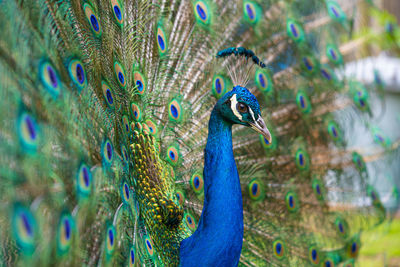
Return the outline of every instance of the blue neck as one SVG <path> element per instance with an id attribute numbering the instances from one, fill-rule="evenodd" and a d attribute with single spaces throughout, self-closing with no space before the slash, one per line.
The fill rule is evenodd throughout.
<path id="1" fill-rule="evenodd" d="M 207 143 L 205 151 L 204 176 L 204 204 L 202 213 L 197 230 L 191 237 L 181 242 L 180 255 L 181 266 L 237 266 L 241 251 L 243 236 L 243 218 L 242 197 L 239 177 L 233 155 L 232 140 L 232 124 L 223 120 L 219 113 L 217 108 L 214 108 L 209 122 L 209 130 Z"/>

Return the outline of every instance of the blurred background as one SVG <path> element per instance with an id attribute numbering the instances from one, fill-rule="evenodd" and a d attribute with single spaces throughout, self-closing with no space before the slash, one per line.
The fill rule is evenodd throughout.
<path id="1" fill-rule="evenodd" d="M 359 60 L 351 61 L 345 66 L 345 75 L 349 77 L 355 77 L 366 85 L 383 84 L 379 94 L 371 96 L 371 104 L 374 120 L 380 129 L 385 129 L 388 140 L 399 140 L 400 134 L 400 34 L 398 23 L 400 19 L 400 0 L 382 0 L 374 2 L 381 11 L 368 9 L 366 3 L 371 1 L 341 0 L 341 4 L 344 8 L 351 3 L 357 2 L 358 10 L 361 10 L 359 17 L 355 19 L 354 24 L 355 32 L 360 35 L 356 44 L 358 46 Z M 359 266 L 400 266 L 400 214 L 399 210 L 393 210 L 393 217 L 392 221 L 381 226 L 377 229 L 363 234 L 364 245 L 361 250 Z M 379 185 L 381 195 L 399 194 L 397 190 L 389 187 L 389 183 L 394 181 L 400 189 L 400 155 L 394 155 L 391 169 L 378 172 L 369 165 L 369 171 L 371 171 L 372 183 Z M 367 140 L 370 135 L 365 127 L 361 127 L 361 121 L 359 125 L 345 125 L 353 130 L 346 137 L 347 141 L 355 147 L 366 147 Z M 385 203 L 385 207 L 395 207 L 395 203 Z M 400 144 L 391 143 L 392 147 Z M 364 56 L 369 54 L 375 57 Z M 341 122 L 345 124 L 345 118 Z M 351 9 L 346 11 L 351 13 Z"/>

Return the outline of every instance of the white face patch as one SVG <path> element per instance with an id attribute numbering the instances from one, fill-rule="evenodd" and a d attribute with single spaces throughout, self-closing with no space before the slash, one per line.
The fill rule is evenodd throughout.
<path id="1" fill-rule="evenodd" d="M 231 109 L 235 116 L 241 121 L 242 121 L 242 115 L 238 111 L 236 107 L 238 102 L 236 96 L 236 94 L 232 94 L 234 95 L 230 98 L 231 104 Z"/>
<path id="2" fill-rule="evenodd" d="M 249 107 L 249 111 L 251 115 L 254 122 L 256 121 L 254 116 L 254 112 L 252 111 L 251 107 Z"/>

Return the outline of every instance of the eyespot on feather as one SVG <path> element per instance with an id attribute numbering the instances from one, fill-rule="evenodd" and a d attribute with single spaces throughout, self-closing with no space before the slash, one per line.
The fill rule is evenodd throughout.
<path id="1" fill-rule="evenodd" d="M 305 34 L 303 29 L 301 25 L 293 20 L 294 19 L 287 19 L 286 26 L 288 35 L 295 43 L 300 44 L 304 42 L 305 38 Z"/>
<path id="2" fill-rule="evenodd" d="M 185 201 L 186 197 L 183 191 L 181 190 L 176 190 L 176 196 L 180 205 L 183 206 Z"/>
<path id="3" fill-rule="evenodd" d="M 113 253 L 115 249 L 116 243 L 116 230 L 114 226 L 112 225 L 111 225 L 107 227 L 107 228 L 105 236 L 105 249 L 107 257 L 110 257 Z"/>
<path id="4" fill-rule="evenodd" d="M 110 86 L 109 86 L 107 82 L 103 81 L 101 83 L 103 95 L 105 101 L 108 107 L 112 110 L 114 110 L 115 106 L 115 101 L 113 91 Z"/>
<path id="5" fill-rule="evenodd" d="M 129 186 L 127 182 L 125 181 L 124 181 L 121 186 L 120 189 L 120 194 L 122 199 L 125 204 L 130 204 L 131 196 L 131 191 Z"/>
<path id="6" fill-rule="evenodd" d="M 319 251 L 318 250 L 315 246 L 311 246 L 309 249 L 309 259 L 312 264 L 316 266 L 320 263 Z"/>
<path id="7" fill-rule="evenodd" d="M 130 249 L 129 253 L 128 262 L 128 266 L 130 267 L 134 267 L 136 262 L 136 257 L 135 248 L 133 245 Z"/>
<path id="8" fill-rule="evenodd" d="M 328 13 L 332 19 L 338 22 L 343 22 L 347 19 L 346 15 L 343 11 L 339 4 L 335 1 L 331 0 L 327 0 L 326 3 Z"/>
<path id="9" fill-rule="evenodd" d="M 61 81 L 59 77 L 58 73 L 54 67 L 50 62 L 46 60 L 42 60 L 39 65 L 39 76 L 40 80 L 47 91 L 55 100 L 59 95 L 61 90 Z"/>
<path id="10" fill-rule="evenodd" d="M 262 15 L 262 8 L 256 3 L 258 2 L 250 1 L 243 1 L 243 17 L 245 21 L 252 25 L 256 25 L 261 19 Z"/>
<path id="11" fill-rule="evenodd" d="M 123 66 L 117 61 L 115 61 L 114 64 L 114 72 L 116 79 L 118 83 L 121 87 L 121 88 L 125 89 L 127 82 L 127 77 L 125 76 L 125 72 Z"/>
<path id="12" fill-rule="evenodd" d="M 314 193 L 316 197 L 319 201 L 323 201 L 324 199 L 324 195 L 325 189 L 323 184 L 322 181 L 316 178 L 314 178 L 312 184 L 312 186 Z"/>
<path id="13" fill-rule="evenodd" d="M 63 213 L 60 218 L 58 226 L 57 235 L 57 251 L 59 255 L 63 255 L 67 253 L 70 249 L 74 232 L 75 224 L 73 219 L 69 214 L 65 213 Z"/>
<path id="14" fill-rule="evenodd" d="M 204 184 L 203 175 L 198 172 L 195 172 L 191 177 L 190 181 L 189 182 L 191 187 L 194 192 L 198 195 L 202 194 L 204 189 Z"/>
<path id="15" fill-rule="evenodd" d="M 282 240 L 278 239 L 273 242 L 273 253 L 276 258 L 280 260 L 282 260 L 285 256 L 286 252 L 286 248 Z"/>
<path id="16" fill-rule="evenodd" d="M 141 120 L 142 113 L 140 107 L 134 102 L 132 102 L 131 105 L 131 109 L 132 115 L 135 121 L 137 122 Z"/>
<path id="17" fill-rule="evenodd" d="M 78 88 L 78 92 L 79 92 L 84 88 L 87 86 L 87 75 L 83 64 L 80 60 L 76 59 L 71 59 L 68 65 L 68 70 L 70 78 L 71 78 L 74 83 Z"/>
<path id="18" fill-rule="evenodd" d="M 80 197 L 86 198 L 91 193 L 92 179 L 92 174 L 89 167 L 84 163 L 81 163 L 78 169 L 76 176 L 76 183 L 77 191 Z"/>
<path id="19" fill-rule="evenodd" d="M 262 92 L 267 94 L 273 91 L 273 85 L 272 78 L 268 71 L 264 69 L 257 69 L 257 70 L 255 73 L 255 81 L 258 89 Z"/>
<path id="20" fill-rule="evenodd" d="M 366 166 L 365 162 L 360 154 L 356 152 L 353 152 L 352 155 L 352 159 L 354 164 L 356 168 L 359 172 L 365 172 L 366 170 Z"/>
<path id="21" fill-rule="evenodd" d="M 114 151 L 113 150 L 113 146 L 109 139 L 107 139 L 103 142 L 101 152 L 102 150 L 102 155 L 103 163 L 106 165 L 104 166 L 109 166 L 112 164 Z"/>
<path id="22" fill-rule="evenodd" d="M 133 73 L 134 81 L 134 85 L 135 85 L 137 89 L 139 94 L 142 95 L 146 92 L 147 86 L 146 80 L 144 75 L 140 72 L 138 71 L 134 71 Z"/>
<path id="23" fill-rule="evenodd" d="M 300 207 L 300 204 L 297 196 L 294 192 L 290 191 L 286 194 L 285 200 L 288 211 L 294 213 L 298 211 Z"/>
<path id="24" fill-rule="evenodd" d="M 122 125 L 123 131 L 126 133 L 124 134 L 129 134 L 130 132 L 130 127 L 129 120 L 127 115 L 123 115 L 122 118 Z"/>
<path id="25" fill-rule="evenodd" d="M 334 72 L 327 66 L 321 66 L 320 69 L 321 76 L 326 80 L 329 81 L 336 81 L 336 78 Z"/>
<path id="26" fill-rule="evenodd" d="M 154 136 L 157 136 L 158 132 L 157 126 L 152 119 L 148 119 L 147 121 L 146 119 L 146 123 L 149 129 L 150 134 Z"/>
<path id="27" fill-rule="evenodd" d="M 335 267 L 334 261 L 333 260 L 329 258 L 325 258 L 323 262 L 323 266 L 326 267 Z"/>
<path id="28" fill-rule="evenodd" d="M 179 160 L 180 155 L 179 154 L 179 146 L 176 144 L 168 147 L 167 151 L 167 155 L 166 156 L 167 160 L 172 166 L 176 166 Z"/>
<path id="29" fill-rule="evenodd" d="M 196 221 L 194 217 L 188 212 L 184 215 L 184 218 L 186 225 L 191 231 L 195 231 L 197 226 L 196 225 Z"/>
<path id="30" fill-rule="evenodd" d="M 259 201 L 265 198 L 264 186 L 257 178 L 253 178 L 248 185 L 248 193 L 249 195 L 251 200 L 255 201 Z"/>
<path id="31" fill-rule="evenodd" d="M 123 161 L 125 165 L 128 165 L 129 157 L 128 152 L 125 145 L 123 144 L 121 144 L 121 153 Z"/>
<path id="32" fill-rule="evenodd" d="M 343 63 L 343 58 L 341 53 L 338 48 L 334 45 L 332 44 L 328 44 L 326 47 L 326 55 L 330 61 L 331 62 L 334 64 L 338 65 Z"/>
<path id="33" fill-rule="evenodd" d="M 310 161 L 308 153 L 304 150 L 300 148 L 296 151 L 295 160 L 296 165 L 299 170 L 304 171 L 308 170 L 309 168 Z"/>
<path id="34" fill-rule="evenodd" d="M 211 8 L 209 4 L 204 1 L 195 1 L 193 5 L 193 9 L 195 16 L 196 22 L 201 25 L 204 26 L 209 26 L 211 23 L 212 18 L 211 13 Z"/>
<path id="35" fill-rule="evenodd" d="M 158 49 L 161 56 L 164 56 L 168 51 L 168 41 L 167 36 L 162 25 L 160 23 L 157 28 L 156 35 Z"/>
<path id="36" fill-rule="evenodd" d="M 169 103 L 168 107 L 169 117 L 171 121 L 176 122 L 180 122 L 182 119 L 182 110 L 181 105 L 179 101 L 175 99 L 174 99 Z"/>
<path id="37" fill-rule="evenodd" d="M 124 11 L 121 5 L 118 0 L 110 0 L 111 5 L 113 12 L 114 17 L 117 24 L 122 27 L 123 26 L 124 18 Z"/>
<path id="38" fill-rule="evenodd" d="M 97 14 L 95 12 L 93 8 L 87 3 L 86 2 L 83 6 L 84 12 L 90 26 L 92 30 L 96 37 L 100 37 L 102 33 L 101 25 Z"/>
<path id="39" fill-rule="evenodd" d="M 229 85 L 230 87 L 230 82 L 225 76 L 220 74 L 215 74 L 217 75 L 214 75 L 212 83 L 212 94 L 213 94 L 215 98 L 219 99 L 220 98 L 227 92 Z"/>
<path id="40" fill-rule="evenodd" d="M 334 224 L 335 224 L 337 232 L 342 238 L 346 238 L 348 234 L 348 229 L 349 229 L 348 225 L 346 221 L 340 217 L 337 217 L 335 220 Z"/>
<path id="41" fill-rule="evenodd" d="M 316 59 L 314 57 L 306 55 L 308 56 L 302 56 L 300 63 L 301 68 L 305 74 L 306 75 L 311 76 L 315 74 L 317 72 L 318 68 L 318 63 Z"/>
<path id="42" fill-rule="evenodd" d="M 353 237 L 347 245 L 347 250 L 348 256 L 352 258 L 356 258 L 358 256 L 359 252 L 359 251 L 361 244 L 360 240 L 357 239 L 357 237 L 354 238 Z"/>
<path id="43" fill-rule="evenodd" d="M 155 252 L 153 243 L 152 239 L 148 236 L 145 236 L 144 239 L 145 247 L 147 252 L 150 257 L 153 257 Z"/>
<path id="44" fill-rule="evenodd" d="M 13 236 L 17 244 L 21 249 L 21 252 L 26 255 L 30 255 L 34 252 L 36 243 L 37 228 L 36 221 L 33 215 L 28 208 L 18 203 L 17 202 L 14 206 L 11 219 L 11 224 Z"/>
<path id="45" fill-rule="evenodd" d="M 19 116 L 16 122 L 17 134 L 19 138 L 19 141 L 24 151 L 24 152 L 32 154 L 36 153 L 39 142 L 39 128 L 36 122 L 35 118 L 26 112 L 22 112 Z"/>
<path id="46" fill-rule="evenodd" d="M 303 90 L 299 90 L 297 93 L 296 98 L 296 103 L 300 111 L 304 114 L 310 114 L 312 110 L 311 103 L 311 102 L 308 96 Z"/>

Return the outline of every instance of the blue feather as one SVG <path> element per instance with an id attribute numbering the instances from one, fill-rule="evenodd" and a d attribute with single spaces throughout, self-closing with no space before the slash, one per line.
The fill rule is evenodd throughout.
<path id="1" fill-rule="evenodd" d="M 180 249 L 180 262 L 181 266 L 237 266 L 239 261 L 242 246 L 243 234 L 243 218 L 242 197 L 239 177 L 233 154 L 232 139 L 232 123 L 224 120 L 217 107 L 225 101 L 229 92 L 224 97 L 219 100 L 215 108 L 213 109 L 209 123 L 209 131 L 205 154 L 204 177 L 204 205 L 198 228 L 192 236 L 182 241 Z"/>

